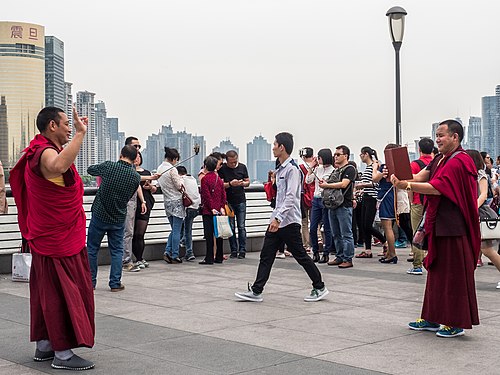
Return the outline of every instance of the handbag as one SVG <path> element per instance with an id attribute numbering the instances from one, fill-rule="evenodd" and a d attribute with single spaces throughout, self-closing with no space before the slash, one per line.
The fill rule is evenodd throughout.
<path id="1" fill-rule="evenodd" d="M 30 273 L 32 260 L 32 253 L 13 253 L 12 256 L 12 281 L 29 282 Z"/>
<path id="2" fill-rule="evenodd" d="M 180 190 L 182 197 L 182 202 L 184 207 L 188 207 L 192 205 L 193 203 L 193 202 L 189 196 L 187 194 L 185 190 L 184 186 L 182 186 L 181 191 Z"/>
<path id="3" fill-rule="evenodd" d="M 428 250 L 428 239 L 424 228 L 426 213 L 425 211 L 416 230 L 412 241 L 412 245 L 421 250 Z"/>
<path id="4" fill-rule="evenodd" d="M 231 218 L 234 218 L 235 216 L 234 210 L 232 208 L 228 203 L 226 203 L 224 208 L 225 210 L 226 215 Z"/>
<path id="5" fill-rule="evenodd" d="M 233 235 L 228 216 L 219 215 L 215 215 L 213 218 L 214 224 L 214 234 L 216 238 L 221 238 L 226 239 L 232 237 Z"/>
<path id="6" fill-rule="evenodd" d="M 496 218 L 494 219 L 480 219 L 481 240 L 500 240 L 500 218 Z"/>

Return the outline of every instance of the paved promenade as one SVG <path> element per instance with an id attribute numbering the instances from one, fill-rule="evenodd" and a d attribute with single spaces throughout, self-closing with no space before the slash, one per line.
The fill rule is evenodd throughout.
<path id="1" fill-rule="evenodd" d="M 150 268 L 137 273 L 124 273 L 125 292 L 109 293 L 106 280 L 110 268 L 101 266 L 96 293 L 96 344 L 94 349 L 77 349 L 77 353 L 96 362 L 96 368 L 87 373 L 112 375 L 117 374 L 287 374 L 498 374 L 500 339 L 500 290 L 495 289 L 500 275 L 493 266 L 485 266 L 476 272 L 481 325 L 467 332 L 464 337 L 449 339 L 437 338 L 432 332 L 415 332 L 408 329 L 406 324 L 419 316 L 425 280 L 425 276 L 411 276 L 404 274 L 409 264 L 405 261 L 408 250 L 399 250 L 400 262 L 396 265 L 380 264 L 376 258 L 356 261 L 354 268 L 341 270 L 336 267 L 320 265 L 327 286 L 331 292 L 327 299 L 316 303 L 305 303 L 302 299 L 310 291 L 310 283 L 306 275 L 292 258 L 277 259 L 261 303 L 237 302 L 233 292 L 245 290 L 246 283 L 254 279 L 259 253 L 249 253 L 246 260 L 230 260 L 221 265 L 201 266 L 196 263 L 169 265 L 162 261 L 151 262 Z M 0 275 L 0 374 L 14 375 L 18 374 L 67 373 L 60 370 L 51 370 L 50 363 L 36 363 L 31 360 L 35 345 L 29 342 L 29 313 L 28 284 L 10 282 L 10 275 Z"/>

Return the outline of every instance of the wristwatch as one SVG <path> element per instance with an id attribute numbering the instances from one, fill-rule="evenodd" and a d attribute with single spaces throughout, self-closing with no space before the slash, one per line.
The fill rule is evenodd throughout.
<path id="1" fill-rule="evenodd" d="M 281 222 L 281 220 L 280 220 L 276 217 L 273 219 L 276 220 L 276 221 L 279 225 Z"/>
<path id="2" fill-rule="evenodd" d="M 409 182 L 407 182 L 407 186 L 406 186 L 405 190 L 409 191 L 413 188 L 411 188 L 411 183 Z"/>

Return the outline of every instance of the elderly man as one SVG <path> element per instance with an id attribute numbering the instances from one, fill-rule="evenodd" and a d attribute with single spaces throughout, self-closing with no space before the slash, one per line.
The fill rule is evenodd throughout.
<path id="1" fill-rule="evenodd" d="M 421 318 L 409 324 L 409 329 L 435 331 L 437 336 L 449 338 L 463 335 L 465 330 L 479 324 L 478 309 L 475 289 L 474 272 L 480 249 L 480 235 L 477 202 L 477 172 L 471 157 L 460 147 L 464 132 L 461 124 L 454 120 L 447 120 L 440 123 L 436 132 L 436 141 L 439 153 L 426 168 L 419 172 L 411 182 L 398 180 L 394 175 L 390 176 L 392 183 L 399 188 L 427 195 L 424 227 L 428 243 L 428 254 L 424 261 L 428 273 Z"/>
<path id="2" fill-rule="evenodd" d="M 83 183 L 73 163 L 79 151 L 87 130 L 87 120 L 79 118 L 75 109 L 73 113 L 75 132 L 70 143 L 71 130 L 67 116 L 61 108 L 45 107 L 37 116 L 36 124 L 41 134 L 36 135 L 10 174 L 10 183 L 18 210 L 18 222 L 22 236 L 26 239 L 32 254 L 32 262 L 30 280 L 30 297 L 31 341 L 36 341 L 35 361 L 45 361 L 53 359 L 52 367 L 57 369 L 84 370 L 93 368 L 94 364 L 74 354 L 71 349 L 77 347 L 92 347 L 94 343 L 94 301 L 87 254 L 85 247 L 86 227 L 86 219 L 83 207 Z"/>

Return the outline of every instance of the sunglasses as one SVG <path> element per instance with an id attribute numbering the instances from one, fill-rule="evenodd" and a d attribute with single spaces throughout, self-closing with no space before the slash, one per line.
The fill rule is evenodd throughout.
<path id="1" fill-rule="evenodd" d="M 334 156 L 337 157 L 344 155 L 344 154 L 339 153 L 335 153 Z"/>
<path id="2" fill-rule="evenodd" d="M 141 145 L 137 144 L 136 144 L 132 146 L 139 150 L 140 148 L 141 150 Z"/>

